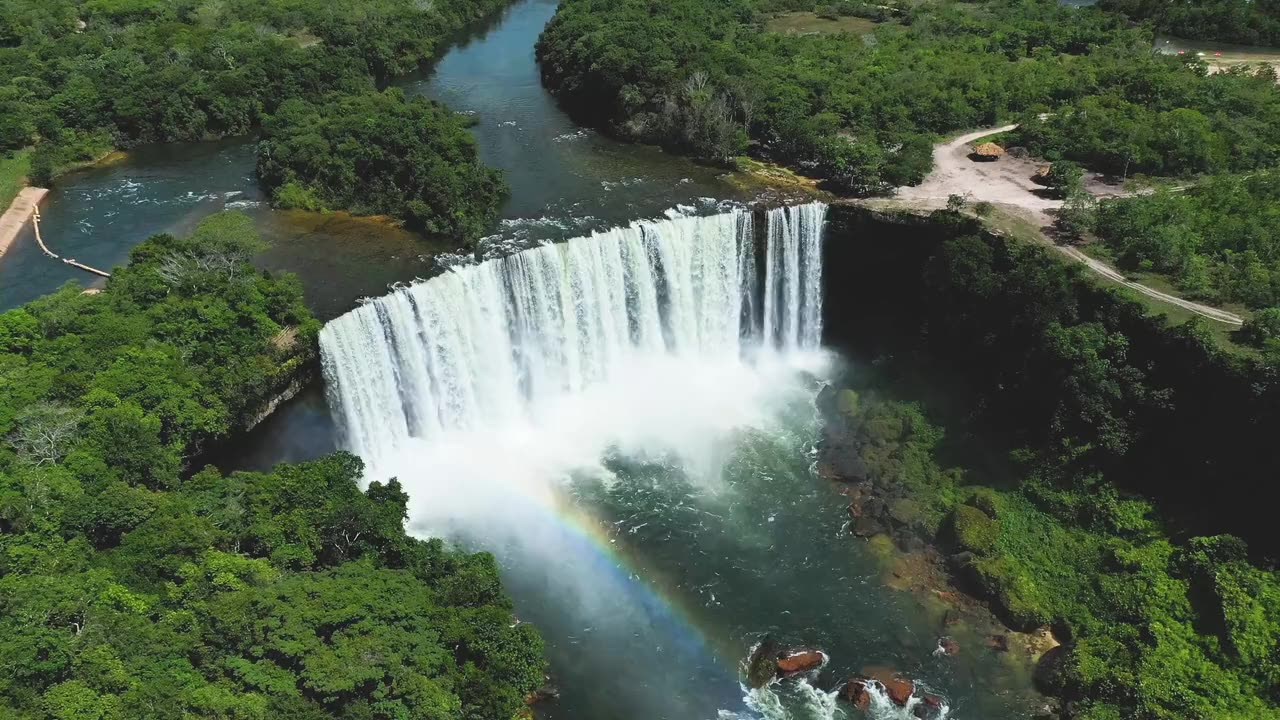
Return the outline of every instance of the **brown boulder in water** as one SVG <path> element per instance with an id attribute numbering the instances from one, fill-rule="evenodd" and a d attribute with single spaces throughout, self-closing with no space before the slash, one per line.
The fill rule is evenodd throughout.
<path id="1" fill-rule="evenodd" d="M 780 645 L 770 636 L 765 636 L 753 650 L 747 662 L 747 685 L 753 689 L 765 686 L 777 676 L 777 659 L 780 653 Z"/>
<path id="2" fill-rule="evenodd" d="M 938 639 L 935 655 L 954 656 L 958 654 L 960 650 L 959 644 L 951 637 L 945 636 Z"/>
<path id="3" fill-rule="evenodd" d="M 840 695 L 860 710 L 866 710 L 870 704 L 870 695 L 868 689 L 868 685 L 869 679 L 861 676 L 856 676 L 848 680 Z"/>
<path id="4" fill-rule="evenodd" d="M 914 682 L 906 677 L 899 675 L 895 675 L 886 681 L 881 681 L 891 701 L 900 706 L 905 706 L 908 702 L 914 691 Z"/>
<path id="5" fill-rule="evenodd" d="M 790 651 L 777 659 L 776 664 L 779 672 L 788 675 L 806 672 L 817 668 L 824 664 L 826 657 L 821 651 L 801 649 Z"/>

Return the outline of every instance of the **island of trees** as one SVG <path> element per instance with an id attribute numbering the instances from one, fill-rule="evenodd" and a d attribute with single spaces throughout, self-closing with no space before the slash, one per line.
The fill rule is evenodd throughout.
<path id="1" fill-rule="evenodd" d="M 201 449 L 244 427 L 313 358 L 319 324 L 305 308 L 296 278 L 259 273 L 247 261 L 261 247 L 247 216 L 228 214 L 207 219 L 190 237 L 156 236 L 138 246 L 100 294 L 85 294 L 73 285 L 0 317 L 0 595 L 0 715 L 15 720 L 171 720 L 184 717 L 253 719 L 292 718 L 487 720 L 512 718 L 542 678 L 541 642 L 532 627 L 515 623 L 492 556 L 462 553 L 405 535 L 406 494 L 395 480 L 360 489 L 361 461 L 345 453 L 264 473 L 223 473 L 196 467 Z"/>
<path id="2" fill-rule="evenodd" d="M 451 0 L 429 3 L 401 0 L 332 3 L 325 0 L 234 0 L 214 3 L 186 3 L 169 0 L 3 0 L 0 4 L 0 154 L 32 147 L 30 177 L 46 183 L 66 170 L 101 157 L 111 150 L 148 142 L 196 141 L 251 133 L 268 124 L 285 159 L 264 161 L 264 185 L 281 205 L 395 214 L 416 229 L 471 239 L 496 212 L 505 188 L 492 172 L 480 166 L 462 120 L 422 100 L 377 100 L 377 91 L 393 78 L 414 70 L 430 59 L 444 36 L 507 5 L 510 0 Z M 337 105 L 388 128 L 407 122 L 423 122 L 420 132 L 371 133 L 351 123 L 332 122 Z M 356 170 L 364 182 L 354 183 L 333 167 L 319 173 L 319 163 Z M 406 179 L 403 158 L 411 158 L 415 176 Z"/>

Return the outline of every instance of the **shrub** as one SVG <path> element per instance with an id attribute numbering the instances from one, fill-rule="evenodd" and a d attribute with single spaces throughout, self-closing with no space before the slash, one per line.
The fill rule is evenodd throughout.
<path id="1" fill-rule="evenodd" d="M 1280 307 L 1268 307 L 1257 312 L 1245 322 L 1240 332 L 1243 339 L 1250 344 L 1261 347 L 1269 340 L 1275 338 L 1280 338 Z"/>

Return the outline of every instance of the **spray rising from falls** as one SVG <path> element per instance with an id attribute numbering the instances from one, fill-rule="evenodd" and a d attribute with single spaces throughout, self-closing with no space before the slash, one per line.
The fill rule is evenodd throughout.
<path id="1" fill-rule="evenodd" d="M 330 322 L 320 334 L 325 376 L 346 444 L 375 468 L 416 441 L 524 422 L 544 423 L 566 396 L 584 395 L 625 379 L 634 385 L 650 373 L 696 374 L 696 367 L 675 368 L 680 361 L 735 364 L 751 349 L 795 351 L 816 350 L 821 338 L 821 247 L 826 206 L 816 203 L 768 211 L 762 262 L 758 260 L 752 212 L 743 209 L 712 216 L 645 222 L 463 268 L 398 290 Z"/>

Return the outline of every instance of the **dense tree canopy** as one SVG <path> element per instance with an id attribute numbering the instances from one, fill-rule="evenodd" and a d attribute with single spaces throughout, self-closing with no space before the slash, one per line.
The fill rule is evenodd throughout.
<path id="1" fill-rule="evenodd" d="M 1099 4 L 1105 8 L 1121 12 L 1137 20 L 1150 21 L 1160 30 L 1183 38 L 1213 40 L 1244 44 L 1280 46 L 1280 5 L 1272 0 L 1197 0 L 1191 3 L 1184 0 L 1100 0 Z"/>
<path id="2" fill-rule="evenodd" d="M 419 98 L 409 100 L 397 89 L 376 93 L 327 97 L 313 104 L 299 99 L 287 101 L 264 124 L 258 155 L 258 175 L 265 188 L 274 193 L 278 204 L 313 209 L 324 206 L 346 208 L 362 214 L 384 214 L 404 218 L 411 227 L 430 233 L 473 238 L 493 224 L 506 190 L 499 173 L 484 166 L 477 157 L 475 145 L 463 118 L 436 103 Z"/>
<path id="3" fill-rule="evenodd" d="M 1115 252 L 1122 267 L 1156 271 L 1173 277 L 1185 292 L 1216 301 L 1240 303 L 1253 307 L 1280 305 L 1280 172 L 1268 171 L 1244 177 L 1226 176 L 1211 177 L 1184 191 L 1162 190 L 1149 194 L 1103 201 L 1096 216 L 1095 233 Z"/>
<path id="4" fill-rule="evenodd" d="M 846 192 L 870 193 L 889 185 L 914 184 L 931 168 L 930 143 L 939 134 L 1020 118 L 1029 124 L 1020 141 L 1052 159 L 1071 158 L 1109 172 L 1179 174 L 1270 166 L 1280 159 L 1280 98 L 1271 75 L 1255 77 L 1247 70 L 1211 75 L 1193 62 L 1152 53 L 1149 33 L 1130 27 L 1123 17 L 1087 8 L 1068 8 L 1053 0 L 1000 0 L 980 4 L 932 3 L 904 7 L 869 35 L 839 34 L 787 35 L 762 31 L 765 10 L 815 8 L 815 2 L 675 0 L 657 4 L 639 0 L 567 0 L 542 37 L 537 48 L 546 82 L 579 116 L 631 138 L 666 144 L 717 162 L 749 150 L 824 178 Z M 836 2 L 833 12 L 864 13 L 862 4 Z"/>
<path id="5" fill-rule="evenodd" d="M 32 175 L 45 182 L 69 166 L 99 157 L 112 147 L 127 147 L 141 142 L 198 140 L 250 133 L 286 100 L 328 101 L 336 94 L 364 94 L 429 59 L 444 36 L 506 5 L 510 0 L 440 0 L 428 4 L 411 0 L 367 0 L 337 3 L 321 0 L 0 0 L 0 151 L 36 145 Z M 365 103 L 362 113 L 390 111 L 388 104 Z M 381 198 L 356 197 L 360 206 L 379 205 Z M 447 129 L 444 145 L 454 145 L 452 128 Z M 429 219 L 455 225 L 450 218 Z M 453 198 L 436 198 L 437 206 Z"/>
<path id="6" fill-rule="evenodd" d="M 361 462 L 347 453 L 266 473 L 188 472 L 201 446 L 243 427 L 313 357 L 318 324 L 304 307 L 296 278 L 261 275 L 247 261 L 261 246 L 248 217 L 225 213 L 207 220 L 189 237 L 156 236 L 138 246 L 100 294 L 83 294 L 73 285 L 0 317 L 0 580 L 0 715 L 17 720 L 168 720 L 185 717 L 266 720 L 273 717 L 366 720 L 511 718 L 543 676 L 539 638 L 530 627 L 514 623 L 491 556 L 463 554 L 405 536 L 406 495 L 395 481 L 360 489 Z"/>

